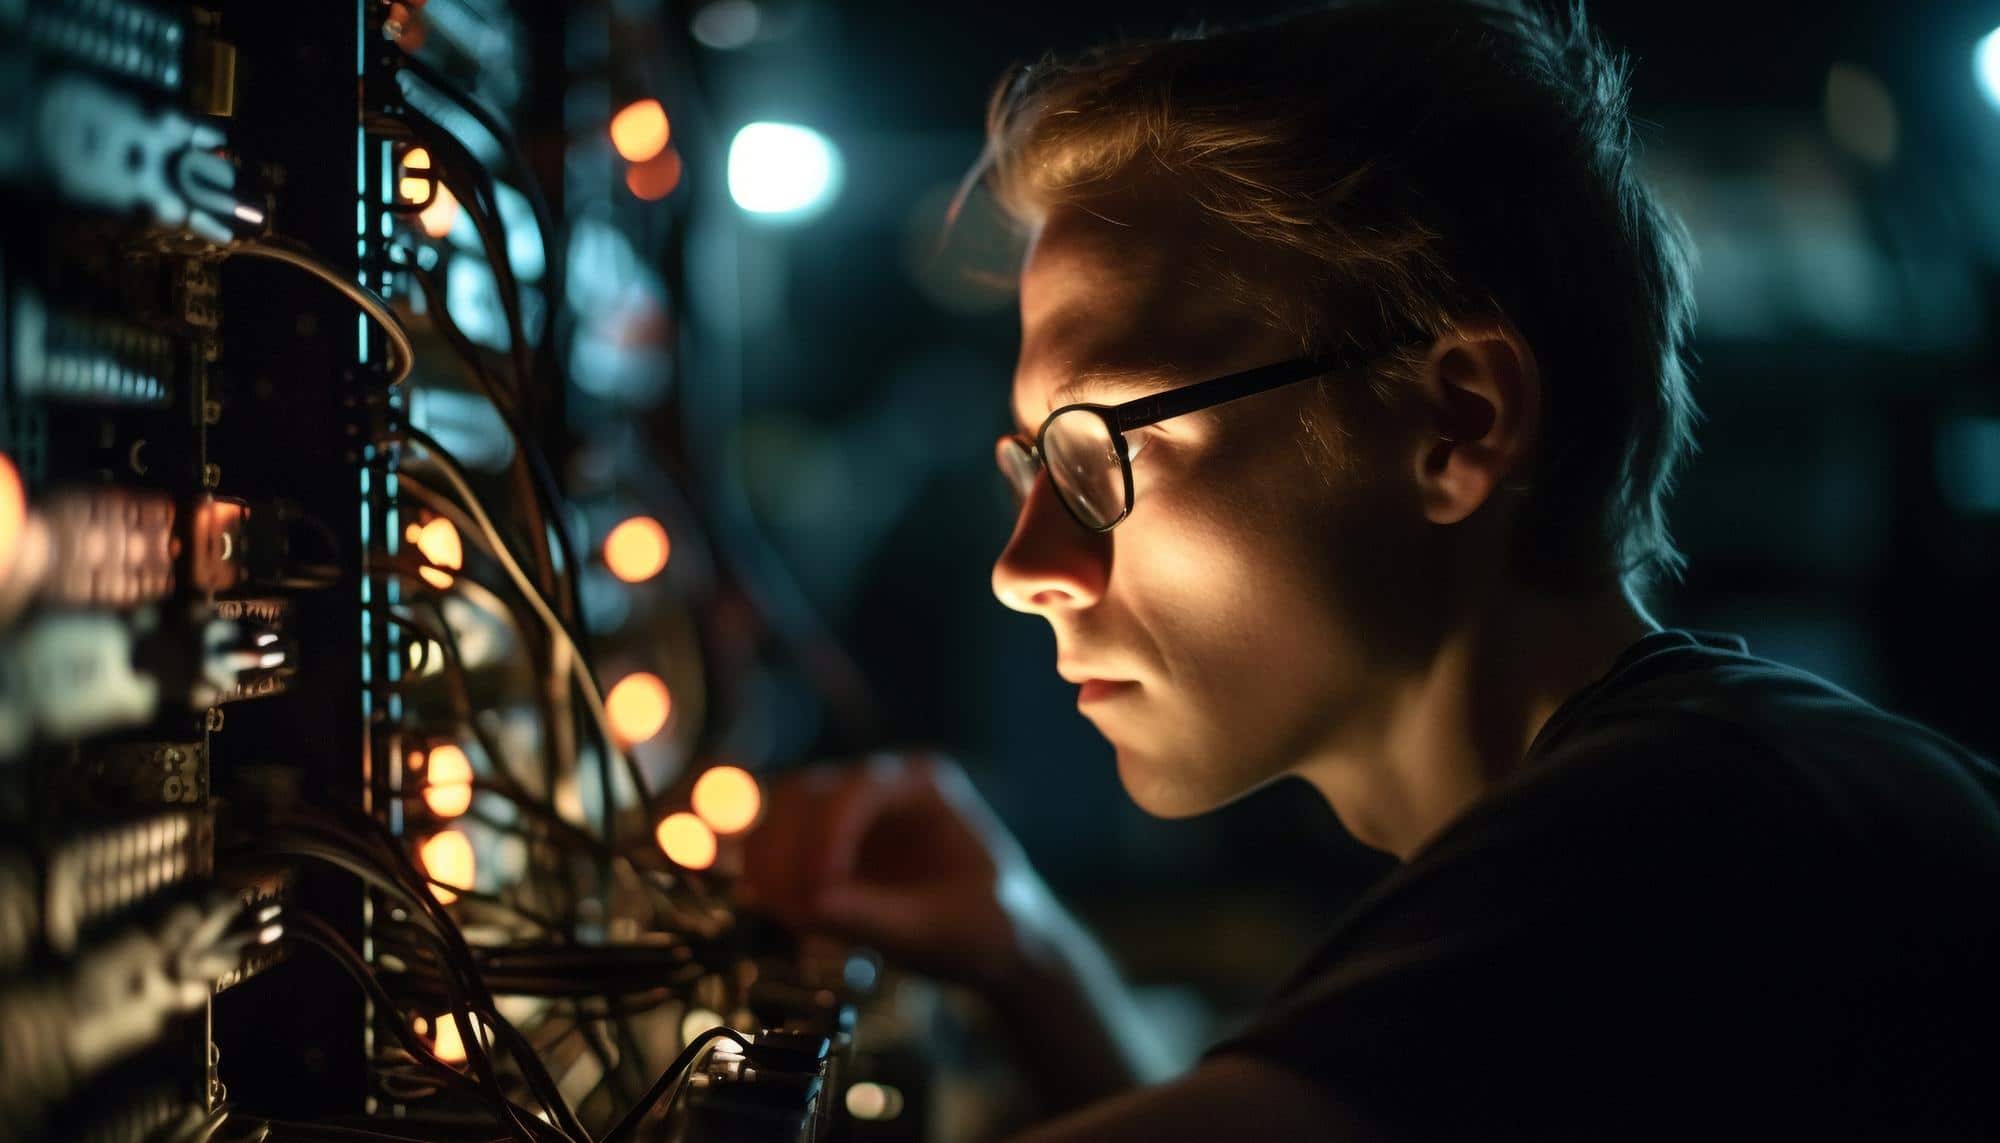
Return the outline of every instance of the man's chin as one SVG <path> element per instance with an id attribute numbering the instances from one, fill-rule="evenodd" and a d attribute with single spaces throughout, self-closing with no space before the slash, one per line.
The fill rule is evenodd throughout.
<path id="1" fill-rule="evenodd" d="M 1141 810 L 1158 819 L 1177 820 L 1201 815 L 1228 803 L 1247 791 L 1219 791 L 1210 789 L 1185 759 L 1166 759 L 1114 744 L 1118 775 L 1127 794 Z"/>

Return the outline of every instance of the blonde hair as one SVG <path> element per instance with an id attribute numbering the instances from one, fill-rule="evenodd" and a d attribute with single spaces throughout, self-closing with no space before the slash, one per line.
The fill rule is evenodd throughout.
<path id="1" fill-rule="evenodd" d="M 1626 63 L 1592 36 L 1578 8 L 1555 15 L 1503 2 L 1420 1 L 1326 8 L 1259 25 L 1109 46 L 1012 70 L 997 87 L 988 110 L 986 152 L 967 180 L 982 180 L 1011 218 L 1030 229 L 1053 207 L 1120 191 L 1184 196 L 1220 240 L 1210 283 L 1232 291 L 1309 350 L 1351 347 L 1380 351 L 1447 332 L 1462 318 L 1505 316 L 1533 346 L 1544 382 L 1542 445 L 1522 507 L 1514 565 L 1524 579 L 1557 589 L 1597 587 L 1607 574 L 1633 581 L 1681 566 L 1664 521 L 1664 499 L 1691 446 L 1696 414 L 1683 357 L 1693 320 L 1690 241 L 1635 173 Z M 1422 359 L 1403 356 L 1384 382 Z"/>

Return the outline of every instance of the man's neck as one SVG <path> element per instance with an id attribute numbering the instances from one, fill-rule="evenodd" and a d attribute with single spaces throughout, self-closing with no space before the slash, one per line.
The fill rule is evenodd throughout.
<path id="1" fill-rule="evenodd" d="M 1508 593 L 1468 618 L 1440 641 L 1428 663 L 1385 692 L 1381 718 L 1368 720 L 1367 742 L 1343 741 L 1303 763 L 1295 772 L 1319 789 L 1357 840 L 1406 860 L 1496 784 L 1519 769 L 1537 733 L 1565 700 L 1605 674 L 1627 646 L 1659 627 L 1629 593 L 1617 588 L 1591 597 L 1561 599 Z"/>

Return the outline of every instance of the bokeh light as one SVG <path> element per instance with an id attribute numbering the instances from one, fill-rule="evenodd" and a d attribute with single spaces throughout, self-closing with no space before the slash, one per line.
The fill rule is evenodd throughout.
<path id="1" fill-rule="evenodd" d="M 432 201 L 418 213 L 419 226 L 428 237 L 435 238 L 444 238 L 450 233 L 456 223 L 459 212 L 459 204 L 448 187 L 441 183 L 436 186 Z"/>
<path id="2" fill-rule="evenodd" d="M 1983 94 L 1996 110 L 2000 110 L 2000 29 L 1996 29 L 1979 41 L 1974 53 L 1974 65 L 1975 75 Z"/>
<path id="3" fill-rule="evenodd" d="M 440 1015 L 435 1023 L 435 1035 L 433 1043 L 433 1053 L 443 1062 L 453 1064 L 465 1063 L 467 1056 L 464 1043 L 453 1014 L 448 1012 Z M 420 1024 L 423 1019 L 420 1015 L 417 1019 Z"/>
<path id="4" fill-rule="evenodd" d="M 459 895 L 452 889 L 469 890 L 474 886 L 475 860 L 470 839 L 460 830 L 446 829 L 421 842 L 418 853 L 420 864 L 428 877 L 443 884 L 434 884 L 429 887 L 440 903 L 451 904 Z"/>
<path id="5" fill-rule="evenodd" d="M 442 818 L 458 817 L 469 809 L 473 793 L 473 772 L 468 756 L 458 744 L 447 743 L 436 746 L 429 752 L 425 772 L 424 801 L 431 812 Z"/>
<path id="6" fill-rule="evenodd" d="M 463 549 L 462 540 L 455 526 L 449 519 L 437 517 L 424 524 L 417 540 L 417 546 L 426 559 L 433 564 L 446 569 L 457 570 L 463 567 Z"/>
<path id="7" fill-rule="evenodd" d="M 849 1086 L 843 1101 L 848 1112 L 854 1119 L 866 1121 L 883 1121 L 896 1118 L 904 1108 L 904 1098 L 898 1087 L 870 1082 L 860 1082 Z"/>
<path id="8" fill-rule="evenodd" d="M 831 199 L 838 188 L 841 175 L 840 157 L 831 142 L 817 131 L 799 125 L 771 122 L 755 122 L 740 128 L 730 144 L 726 177 L 732 199 L 746 212 L 772 216 L 803 216 Z"/>
<path id="9" fill-rule="evenodd" d="M 718 50 L 734 50 L 747 46 L 756 39 L 762 22 L 761 13 L 753 0 L 715 0 L 700 7 L 690 22 L 690 31 L 694 38 L 705 47 Z"/>
<path id="10" fill-rule="evenodd" d="M 709 1008 L 697 1006 L 689 1008 L 682 1018 L 680 1031 L 682 1042 L 687 1044 L 712 1029 L 723 1026 L 724 1020 L 720 1014 Z"/>
<path id="11" fill-rule="evenodd" d="M 632 102 L 616 113 L 610 122 L 610 134 L 614 148 L 621 157 L 631 163 L 642 163 L 657 156 L 667 145 L 670 135 L 669 121 L 658 99 L 647 98 Z"/>
<path id="12" fill-rule="evenodd" d="M 743 831 L 755 823 L 761 810 L 761 790 L 755 778 L 741 767 L 720 764 L 708 770 L 698 778 L 691 792 L 691 802 L 694 812 L 718 834 L 729 834 Z"/>
<path id="13" fill-rule="evenodd" d="M 434 183 L 431 158 L 426 148 L 416 147 L 407 151 L 402 158 L 402 174 L 398 182 L 398 195 L 407 203 L 423 202 L 431 194 Z"/>
<path id="14" fill-rule="evenodd" d="M 670 554 L 669 537 L 663 525 L 656 519 L 641 516 L 630 518 L 618 524 L 607 534 L 603 547 L 604 562 L 615 577 L 628 583 L 638 583 L 653 578 L 665 568 Z"/>
<path id="15" fill-rule="evenodd" d="M 687 812 L 676 812 L 663 819 L 656 828 L 656 839 L 663 853 L 676 864 L 691 870 L 703 870 L 709 868 L 716 860 L 718 844 L 714 832 L 695 814 Z"/>
<path id="16" fill-rule="evenodd" d="M 18 470 L 10 457 L 0 453 L 0 579 L 10 571 L 17 556 L 26 518 L 25 488 Z"/>
<path id="17" fill-rule="evenodd" d="M 431 566 L 419 568 L 419 575 L 428 583 L 441 590 L 449 589 L 453 578 L 442 569 L 457 570 L 463 567 L 463 549 L 462 540 L 455 526 L 447 518 L 437 517 L 424 524 L 416 539 L 416 546 Z"/>
<path id="18" fill-rule="evenodd" d="M 626 745 L 646 741 L 659 733 L 667 721 L 671 708 L 670 694 L 664 682 L 656 674 L 637 672 L 620 679 L 605 697 L 606 709 L 613 733 Z"/>
<path id="19" fill-rule="evenodd" d="M 628 165 L 625 177 L 627 188 L 637 198 L 648 202 L 664 198 L 678 186 L 683 172 L 683 162 L 677 150 L 670 147 L 648 161 Z"/>

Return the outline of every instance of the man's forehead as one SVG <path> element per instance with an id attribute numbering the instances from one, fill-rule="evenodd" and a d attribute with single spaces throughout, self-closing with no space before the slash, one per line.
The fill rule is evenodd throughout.
<path id="1" fill-rule="evenodd" d="M 1035 232 L 1022 277 L 1023 324 L 1033 324 L 1053 311 L 1066 309 L 1139 310 L 1164 293 L 1183 286 L 1193 263 L 1194 245 L 1172 227 L 1173 215 L 1157 206 L 1131 205 L 1115 200 L 1060 205 L 1052 209 Z"/>
<path id="2" fill-rule="evenodd" d="M 1208 253 L 1180 209 L 1156 204 L 1097 201 L 1055 208 L 1038 229 L 1024 269 L 1021 285 L 1022 343 L 1012 402 L 1018 420 L 1030 429 L 1056 404 L 1068 399 L 1114 400 L 1181 379 L 1219 357 L 1253 322 L 1240 304 L 1205 284 L 1202 262 Z"/>

